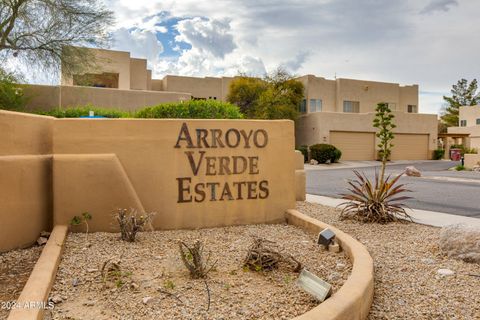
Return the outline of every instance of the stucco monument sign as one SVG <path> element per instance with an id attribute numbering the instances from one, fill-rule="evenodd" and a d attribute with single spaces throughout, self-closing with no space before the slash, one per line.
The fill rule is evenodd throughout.
<path id="1" fill-rule="evenodd" d="M 116 231 L 111 214 L 118 208 L 132 208 L 142 212 L 157 212 L 153 223 L 154 229 L 174 229 L 282 222 L 285 218 L 285 211 L 295 207 L 296 182 L 305 180 L 297 179 L 294 145 L 294 122 L 287 120 L 268 121 L 258 120 L 112 119 L 61 119 L 10 112 L 0 112 L 0 125 L 6 138 L 0 141 L 0 152 L 4 159 L 0 168 L 3 183 L 2 194 L 11 201 L 2 206 L 5 218 L 4 250 L 35 241 L 40 231 L 48 229 L 53 225 L 69 223 L 72 217 L 88 211 L 94 217 L 89 223 L 91 231 Z M 24 233 L 15 233 L 19 225 L 25 226 L 24 221 L 29 221 L 28 228 Z"/>
<path id="2" fill-rule="evenodd" d="M 140 211 L 157 212 L 153 227 L 160 229 L 194 228 L 241 224 L 278 222 L 284 220 L 284 211 L 295 206 L 294 130 L 292 121 L 208 120 L 105 120 L 60 119 L 54 121 L 54 201 L 55 223 L 64 223 L 75 213 L 89 211 L 96 221 L 91 222 L 93 230 L 112 231 L 111 213 L 116 207 L 136 208 Z"/>
<path id="3" fill-rule="evenodd" d="M 269 197 L 268 180 L 256 180 L 254 176 L 259 176 L 259 156 L 244 156 L 242 150 L 253 148 L 265 148 L 268 143 L 268 134 L 266 130 L 260 129 L 246 131 L 242 129 L 230 128 L 225 131 L 221 129 L 196 129 L 193 138 L 187 124 L 183 122 L 174 148 L 185 148 L 184 153 L 191 170 L 191 175 L 186 177 L 178 177 L 178 203 L 212 201 L 222 201 L 264 199 Z M 208 156 L 208 150 L 228 148 L 237 150 L 238 155 L 216 156 Z M 249 180 L 242 180 L 230 182 L 224 180 L 222 176 L 228 175 L 241 176 L 245 173 L 253 177 Z M 199 176 L 218 176 L 218 182 L 197 182 Z"/>

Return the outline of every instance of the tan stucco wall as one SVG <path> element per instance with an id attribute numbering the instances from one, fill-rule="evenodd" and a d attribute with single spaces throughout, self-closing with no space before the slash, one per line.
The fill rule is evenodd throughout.
<path id="1" fill-rule="evenodd" d="M 476 166 L 480 166 L 480 154 L 465 154 L 464 157 L 464 164 L 466 168 L 471 169 Z"/>
<path id="2" fill-rule="evenodd" d="M 104 72 L 115 73 L 119 73 L 119 80 L 118 89 L 122 89 L 126 90 L 130 89 L 130 53 L 128 52 L 100 49 L 90 49 L 89 51 L 94 54 L 95 63 L 89 68 L 81 71 L 84 73 L 89 73 L 100 74 Z M 61 79 L 61 84 L 69 86 L 73 85 L 73 77 L 63 73 Z"/>
<path id="3" fill-rule="evenodd" d="M 47 230 L 51 227 L 52 199 L 51 163 L 52 137 L 52 128 L 53 118 L 5 111 L 0 111 L 0 133 L 2 138 L 0 141 L 0 252 L 29 245 L 35 242 L 42 230 Z"/>
<path id="4" fill-rule="evenodd" d="M 74 86 L 55 86 L 33 85 L 24 85 L 25 94 L 29 97 L 26 109 L 33 110 L 47 110 L 55 108 L 59 106 L 65 108 L 69 107 L 82 106 L 89 104 L 99 107 L 108 108 L 116 108 L 126 110 L 133 110 L 162 103 L 171 102 L 176 102 L 190 99 L 190 94 L 186 93 L 149 91 L 137 90 L 127 90 Z"/>
<path id="5" fill-rule="evenodd" d="M 480 125 L 475 125 L 477 126 L 457 127 L 449 127 L 448 129 L 448 133 L 456 133 L 469 134 L 470 136 L 466 139 L 467 141 L 467 145 L 471 148 L 476 148 L 479 152 L 480 150 Z"/>
<path id="6" fill-rule="evenodd" d="M 243 129 L 247 131 L 262 128 L 268 132 L 268 145 L 264 148 L 206 148 L 198 149 L 174 148 L 183 120 L 111 120 L 59 119 L 54 123 L 54 149 L 55 157 L 62 154 L 115 154 L 146 211 L 158 212 L 153 226 L 159 229 L 192 228 L 235 224 L 277 222 L 283 220 L 283 211 L 294 206 L 295 194 L 293 123 L 289 121 L 189 121 L 188 126 L 193 135 L 195 128 L 220 129 L 225 133 L 230 128 Z M 192 185 L 199 183 L 228 181 L 231 185 L 235 182 L 268 180 L 269 195 L 267 199 L 246 199 L 245 189 L 241 200 L 231 200 L 178 203 L 179 187 L 177 178 L 193 176 L 185 151 L 206 151 L 205 156 L 258 156 L 258 174 L 218 175 L 206 176 L 204 167 L 197 176 L 192 178 Z M 105 185 L 106 177 L 120 176 L 124 175 L 118 170 L 98 175 L 99 170 L 82 170 L 88 165 L 70 161 L 71 168 L 68 163 L 62 163 L 64 172 L 72 172 L 73 178 L 65 177 L 59 185 L 54 179 L 55 205 L 55 221 L 64 221 L 88 209 L 87 204 L 94 218 L 91 224 L 95 230 L 112 231 L 112 226 L 108 221 L 114 209 L 126 203 L 122 201 L 125 191 L 113 198 L 104 198 L 104 189 L 117 185 L 109 183 Z M 108 212 L 94 209 L 111 207 Z M 282 155 L 282 162 L 278 161 L 278 155 Z M 81 195 L 74 191 L 85 190 Z M 61 193 L 65 198 L 58 198 Z M 66 205 L 57 206 L 60 202 Z M 221 193 L 219 188 L 217 196 Z"/>
<path id="7" fill-rule="evenodd" d="M 407 105 L 418 105 L 418 85 L 402 86 L 395 83 L 389 83 L 339 78 L 335 80 L 330 80 L 312 75 L 307 75 L 297 78 L 305 85 L 305 97 L 307 100 L 307 113 L 310 113 L 310 99 L 322 99 L 322 111 L 327 112 L 343 112 L 343 101 L 360 101 L 360 113 L 374 112 L 376 105 L 380 102 L 396 103 L 396 109 L 393 111 L 407 112 Z"/>
<path id="8" fill-rule="evenodd" d="M 469 127 L 480 126 L 476 124 L 476 120 L 480 118 L 480 105 L 475 105 L 477 106 L 466 106 L 460 107 L 459 112 L 459 120 L 466 120 L 467 122 L 467 127 Z"/>
<path id="9" fill-rule="evenodd" d="M 199 98 L 204 98 L 206 99 L 216 97 L 217 100 L 224 100 L 228 92 L 229 84 L 232 78 L 222 77 L 224 78 L 207 77 L 203 78 L 195 77 L 189 77 L 169 75 L 164 77 L 162 91 L 186 92 L 191 93 L 192 97 Z"/>
<path id="10" fill-rule="evenodd" d="M 300 117 L 295 124 L 296 128 L 296 146 L 305 145 L 311 145 L 319 143 L 330 143 L 330 131 L 376 132 L 372 125 L 374 113 L 359 113 L 361 114 L 347 113 L 318 112 L 305 115 Z M 430 154 L 436 149 L 437 131 L 437 116 L 425 114 L 412 114 L 399 112 L 395 112 L 395 117 L 394 122 L 397 126 L 394 132 L 399 133 L 422 134 L 429 134 L 429 148 Z"/>
<path id="11" fill-rule="evenodd" d="M 149 75 L 147 69 L 147 60 L 143 59 L 131 58 L 130 61 L 130 89 L 135 90 L 148 90 L 148 83 Z"/>

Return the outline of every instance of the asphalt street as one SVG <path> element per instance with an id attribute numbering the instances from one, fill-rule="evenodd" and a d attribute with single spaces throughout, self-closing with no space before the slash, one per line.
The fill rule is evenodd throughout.
<path id="1" fill-rule="evenodd" d="M 429 161 L 413 162 L 406 164 L 393 164 L 387 166 L 387 174 L 400 174 L 407 165 L 413 165 L 423 173 L 421 178 L 404 176 L 399 180 L 406 185 L 412 192 L 408 194 L 414 198 L 405 202 L 410 208 L 441 212 L 465 216 L 480 218 L 480 173 L 476 172 L 454 171 L 447 171 L 447 169 L 458 164 L 457 162 L 445 161 Z M 379 171 L 379 166 L 374 167 L 348 168 L 321 170 L 314 169 L 306 171 L 307 179 L 307 193 L 337 198 L 346 191 L 347 181 L 354 178 L 353 169 L 364 172 L 370 177 L 374 176 L 375 170 Z"/>

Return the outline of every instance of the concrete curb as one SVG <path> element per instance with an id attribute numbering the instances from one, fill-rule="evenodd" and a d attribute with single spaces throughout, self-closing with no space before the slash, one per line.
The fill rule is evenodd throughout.
<path id="1" fill-rule="evenodd" d="M 437 227 L 443 227 L 456 224 L 462 224 L 474 226 L 480 226 L 480 219 L 438 212 L 416 209 L 406 209 L 407 212 L 412 218 L 415 223 Z M 333 198 L 322 196 L 307 194 L 306 197 L 306 201 L 309 202 L 323 205 L 332 207 L 336 207 L 345 201 L 341 199 Z"/>
<path id="2" fill-rule="evenodd" d="M 56 273 L 59 265 L 65 242 L 68 231 L 68 227 L 64 225 L 57 225 L 54 228 L 30 276 L 17 301 L 16 308 L 11 311 L 7 320 L 32 320 L 43 319 L 45 308 L 49 307 L 47 301 L 51 288 L 55 280 Z"/>
<path id="3" fill-rule="evenodd" d="M 307 231 L 317 234 L 323 229 L 328 228 L 334 232 L 338 241 L 343 249 L 352 261 L 353 265 L 351 274 L 342 287 L 328 299 L 316 307 L 302 315 L 295 318 L 295 320 L 312 320 L 316 319 L 329 320 L 362 320 L 367 318 L 373 301 L 374 291 L 374 271 L 373 260 L 364 245 L 363 245 L 349 235 L 336 228 L 303 214 L 296 210 L 292 209 L 286 211 L 286 219 L 289 224 L 295 225 L 300 227 Z"/>

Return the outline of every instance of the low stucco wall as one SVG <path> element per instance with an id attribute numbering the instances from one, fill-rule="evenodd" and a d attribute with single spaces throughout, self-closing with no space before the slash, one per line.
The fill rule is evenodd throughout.
<path id="1" fill-rule="evenodd" d="M 0 176 L 0 252 L 29 245 L 35 242 L 42 230 L 47 230 L 51 228 L 52 198 L 52 161 L 51 157 L 52 145 L 52 129 L 53 118 L 5 111 L 0 111 Z"/>
<path id="2" fill-rule="evenodd" d="M 295 137 L 296 141 L 296 146 L 305 145 L 311 145 L 319 143 L 330 143 L 330 131 L 376 132 L 372 125 L 375 113 L 354 113 L 332 112 L 317 112 L 301 116 L 296 123 Z M 420 134 L 429 134 L 429 155 L 433 154 L 433 150 L 437 149 L 437 115 L 394 112 L 395 133 Z M 378 145 L 378 137 L 377 141 L 374 145 Z"/>
<path id="3" fill-rule="evenodd" d="M 58 86 L 36 85 L 23 85 L 25 94 L 28 98 L 27 107 L 28 110 L 50 110 L 58 107 L 65 108 L 79 106 L 83 106 L 90 104 L 97 107 L 108 108 L 113 108 L 125 110 L 134 110 L 148 106 L 157 105 L 161 103 L 183 101 L 191 98 L 190 93 L 166 92 L 140 90 L 127 90 L 89 87 L 75 86 Z"/>
<path id="4" fill-rule="evenodd" d="M 464 164 L 466 168 L 471 169 L 476 166 L 480 166 L 480 154 L 465 154 L 464 157 Z"/>
<path id="5" fill-rule="evenodd" d="M 317 234 L 324 229 L 328 228 L 335 233 L 335 238 L 351 260 L 353 265 L 351 274 L 347 280 L 339 290 L 329 298 L 318 306 L 305 313 L 295 318 L 295 320 L 363 320 L 367 318 L 373 301 L 374 291 L 374 271 L 373 260 L 364 245 L 363 245 L 349 235 L 334 227 L 306 215 L 296 210 L 291 209 L 286 212 L 286 219 L 289 224 L 295 225 L 300 227 L 307 231 Z"/>

